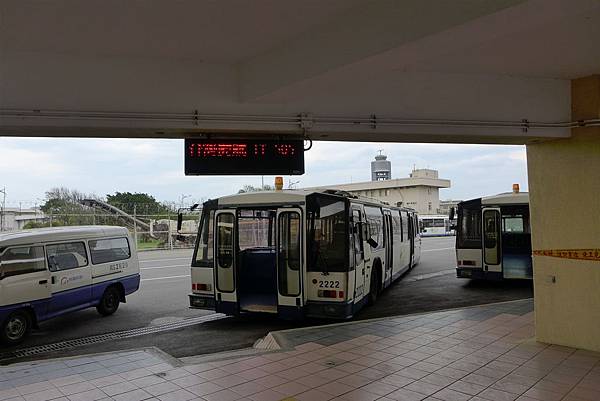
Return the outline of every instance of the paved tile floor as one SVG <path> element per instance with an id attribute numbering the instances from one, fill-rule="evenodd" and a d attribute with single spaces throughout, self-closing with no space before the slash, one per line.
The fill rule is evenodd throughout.
<path id="1" fill-rule="evenodd" d="M 600 354 L 576 349 L 537 343 L 532 338 L 534 331 L 531 300 L 480 307 L 281 332 L 274 335 L 288 350 L 227 359 L 216 355 L 212 361 L 199 364 L 184 365 L 153 350 L 140 350 L 20 364 L 0 368 L 0 400 L 22 401 L 153 400 L 173 401 L 182 400 L 224 401 L 245 400 L 262 401 L 293 400 L 302 401 L 443 400 L 504 401 L 600 400 Z"/>

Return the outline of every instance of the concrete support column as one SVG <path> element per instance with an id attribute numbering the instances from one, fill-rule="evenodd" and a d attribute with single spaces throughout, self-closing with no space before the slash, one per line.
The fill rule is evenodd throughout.
<path id="1" fill-rule="evenodd" d="M 572 138 L 529 145 L 527 151 L 530 197 L 535 299 L 536 335 L 538 341 L 600 351 L 600 127 L 572 129 Z M 600 118 L 600 74 L 571 81 L 572 120 Z"/>

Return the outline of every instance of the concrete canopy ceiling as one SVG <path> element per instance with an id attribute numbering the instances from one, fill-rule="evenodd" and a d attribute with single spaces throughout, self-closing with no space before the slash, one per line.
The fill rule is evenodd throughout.
<path id="1" fill-rule="evenodd" d="M 358 3 L 362 0 L 304 0 L 300 1 L 278 0 L 228 0 L 224 1 L 184 0 L 80 1 L 76 0 L 38 1 L 9 0 L 2 2 L 3 39 L 5 48 L 13 51 L 52 52 L 79 55 L 131 56 L 146 58 L 170 58 L 200 60 L 211 63 L 235 63 L 264 52 L 283 41 L 296 36 L 336 14 Z"/>
<path id="2" fill-rule="evenodd" d="M 524 129 L 517 127 L 469 127 L 366 124 L 321 124 L 309 116 L 398 119 L 432 119 L 553 122 L 570 120 L 569 79 L 600 72 L 600 0 L 313 0 L 127 1 L 66 1 L 0 0 L 0 134 L 9 135 L 182 137 L 201 132 L 289 134 L 301 134 L 317 139 L 395 141 L 525 143 L 532 140 L 569 136 L 569 129 Z M 200 115 L 222 115 L 221 120 L 192 119 L 191 114 L 197 110 Z M 292 118 L 306 112 L 310 123 L 302 125 Z M 269 120 L 265 117 L 284 117 L 294 121 Z M 255 121 L 230 116 L 253 116 Z M 43 111 L 60 111 L 60 117 Z M 91 118 L 88 112 L 105 112 Z M 180 120 L 164 113 L 178 113 Z"/>

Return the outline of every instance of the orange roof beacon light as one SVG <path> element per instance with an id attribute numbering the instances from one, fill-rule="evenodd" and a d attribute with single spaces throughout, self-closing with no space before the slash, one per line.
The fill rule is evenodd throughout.
<path id="1" fill-rule="evenodd" d="M 518 183 L 516 183 L 512 185 L 513 193 L 515 193 L 515 194 L 520 192 L 520 188 Z"/>
<path id="2" fill-rule="evenodd" d="M 275 190 L 279 191 L 283 189 L 283 177 L 279 176 L 278 176 L 276 177 L 275 178 Z"/>

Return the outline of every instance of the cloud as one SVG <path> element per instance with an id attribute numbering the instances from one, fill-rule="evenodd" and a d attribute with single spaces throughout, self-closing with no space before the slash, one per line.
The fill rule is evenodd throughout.
<path id="1" fill-rule="evenodd" d="M 59 159 L 51 152 L 42 147 L 20 147 L 0 142 L 0 172 L 2 177 L 15 176 L 20 176 L 22 180 L 24 175 L 31 175 L 39 177 L 51 177 L 65 173 L 68 169 L 67 163 L 63 160 Z"/>
<path id="2" fill-rule="evenodd" d="M 521 150 L 512 152 L 509 154 L 509 158 L 513 159 L 511 160 L 516 160 L 521 161 L 526 163 L 527 159 L 525 148 Z"/>
<path id="3" fill-rule="evenodd" d="M 234 193 L 245 184 L 261 186 L 262 176 L 228 176 L 186 177 L 183 172 L 183 141 L 160 139 L 78 139 L 56 138 L 0 138 L 0 186 L 6 185 L 10 201 L 31 200 L 42 197 L 45 191 L 55 186 L 65 186 L 85 192 L 103 195 L 119 191 L 148 192 L 160 200 L 175 201 L 183 194 L 192 196 L 194 200 L 216 197 Z M 452 188 L 440 191 L 440 198 L 467 198 L 507 191 L 513 182 L 519 182 L 524 191 L 527 183 L 525 147 L 521 146 L 368 143 L 314 142 L 312 149 L 305 154 L 306 174 L 301 176 L 285 177 L 285 184 L 299 181 L 298 187 L 317 186 L 370 180 L 370 163 L 381 148 L 392 163 L 393 178 L 407 177 L 413 167 L 438 169 L 440 177 L 452 180 Z M 264 176 L 264 184 L 273 184 L 274 176 Z"/>

